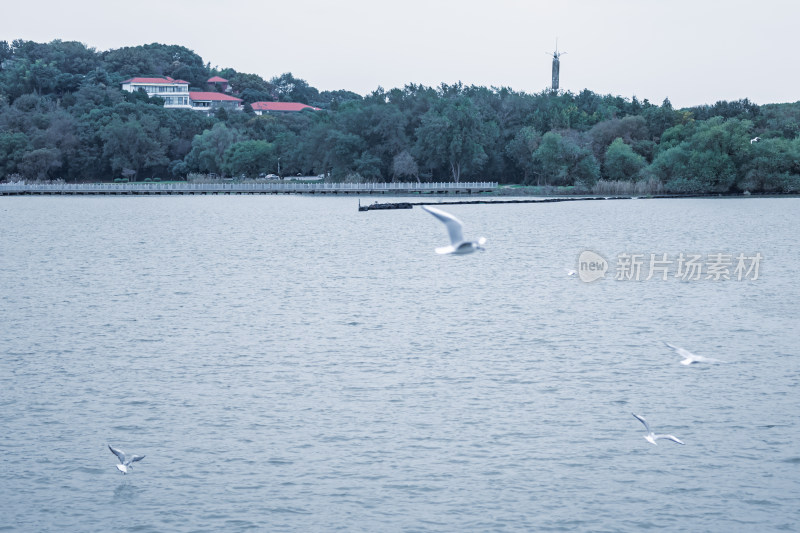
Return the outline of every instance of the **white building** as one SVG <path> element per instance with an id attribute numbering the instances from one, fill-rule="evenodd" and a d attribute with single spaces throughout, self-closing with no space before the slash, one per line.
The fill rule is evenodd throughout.
<path id="1" fill-rule="evenodd" d="M 176 108 L 193 109 L 189 91 L 189 82 L 181 80 L 176 80 L 170 77 L 162 78 L 154 78 L 136 77 L 122 82 L 122 91 L 134 92 L 142 88 L 150 97 L 157 96 L 165 100 L 164 108 Z"/>
<path id="2" fill-rule="evenodd" d="M 228 95 L 216 92 L 199 92 L 191 91 L 189 94 L 189 99 L 191 103 L 191 109 L 195 110 L 208 112 L 212 110 L 222 108 L 239 111 L 243 110 L 242 99 Z"/>
<path id="3" fill-rule="evenodd" d="M 284 113 L 299 112 L 305 110 L 319 111 L 322 109 L 305 104 L 294 102 L 269 102 L 262 101 L 252 103 L 251 106 L 257 116 L 267 113 Z"/>
<path id="4" fill-rule="evenodd" d="M 189 82 L 174 79 L 170 77 L 160 78 L 153 78 L 137 77 L 122 82 L 122 90 L 134 92 L 142 88 L 150 97 L 157 96 L 165 100 L 164 108 L 189 109 L 197 111 L 209 112 L 216 109 L 222 108 L 239 111 L 243 110 L 242 99 L 218 92 L 189 91 Z"/>

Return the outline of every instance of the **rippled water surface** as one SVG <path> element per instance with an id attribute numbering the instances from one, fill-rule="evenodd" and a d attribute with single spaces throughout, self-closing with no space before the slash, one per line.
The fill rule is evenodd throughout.
<path id="1" fill-rule="evenodd" d="M 452 206 L 448 209 L 465 221 L 468 236 L 487 236 L 487 251 L 469 256 L 437 256 L 432 249 L 446 243 L 445 227 L 421 209 L 358 213 L 354 197 L 25 197 L 0 199 L 0 530 L 31 531 L 635 531 L 660 528 L 691 531 L 800 530 L 800 373 L 798 341 L 800 199 L 686 199 Z M 762 254 L 758 280 L 614 280 L 618 254 L 756 254 Z M 595 251 L 611 263 L 606 278 L 588 284 L 565 274 L 585 249 Z M 648 444 L 632 412 L 645 416 L 657 432 L 674 433 L 687 444 Z M 127 477 L 117 471 L 108 444 L 146 456 Z M 683 366 L 664 341 L 729 363 Z"/>

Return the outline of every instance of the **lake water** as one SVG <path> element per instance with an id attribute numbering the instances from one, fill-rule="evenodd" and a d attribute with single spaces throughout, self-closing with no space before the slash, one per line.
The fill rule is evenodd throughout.
<path id="1" fill-rule="evenodd" d="M 434 248 L 448 243 L 444 226 L 421 209 L 357 212 L 357 198 L 206 196 L 202 197 L 12 197 L 0 199 L 0 530 L 25 531 L 637 531 L 648 529 L 699 531 L 796 531 L 800 529 L 800 362 L 798 329 L 800 198 L 628 200 L 504 205 L 454 205 L 447 209 L 464 220 L 467 237 L 487 236 L 486 251 L 467 256 L 436 256 Z M 757 279 L 666 279 L 615 279 L 623 253 L 676 259 L 679 254 L 723 254 L 746 257 L 762 256 Z M 588 284 L 565 273 L 586 249 L 597 253 L 610 263 L 606 278 Z M 126 477 L 116 470 L 107 443 L 147 457 Z M 673 433 L 687 444 L 649 444 L 632 412 L 645 416 L 656 432 Z M 682 366 L 665 341 L 728 363 Z"/>

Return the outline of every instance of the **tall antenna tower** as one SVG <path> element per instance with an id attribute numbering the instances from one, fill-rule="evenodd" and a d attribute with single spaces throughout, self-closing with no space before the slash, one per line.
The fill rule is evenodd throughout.
<path id="1" fill-rule="evenodd" d="M 556 46 L 555 50 L 552 55 L 553 59 L 552 64 L 552 85 L 551 89 L 553 92 L 557 92 L 559 88 L 560 56 L 567 52 L 558 52 L 558 39 L 556 39 Z"/>

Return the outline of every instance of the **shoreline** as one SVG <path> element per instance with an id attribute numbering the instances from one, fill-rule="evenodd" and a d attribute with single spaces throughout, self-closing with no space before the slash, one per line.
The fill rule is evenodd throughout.
<path id="1" fill-rule="evenodd" d="M 0 183 L 0 196 L 81 195 L 132 195 L 137 196 L 160 195 L 277 195 L 295 194 L 304 195 L 387 197 L 417 198 L 444 197 L 494 199 L 498 204 L 505 198 L 555 199 L 568 200 L 661 198 L 767 198 L 800 197 L 798 193 L 707 192 L 687 193 L 669 193 L 661 191 L 643 190 L 625 186 L 607 187 L 612 190 L 588 190 L 582 187 L 502 185 L 496 182 L 441 182 L 329 183 L 293 181 L 287 182 L 202 182 L 171 181 L 167 182 L 144 182 L 110 183 L 106 182 L 78 183 L 51 182 L 47 183 Z"/>

